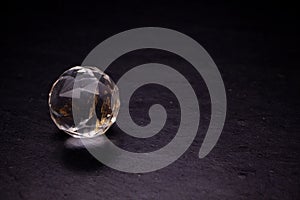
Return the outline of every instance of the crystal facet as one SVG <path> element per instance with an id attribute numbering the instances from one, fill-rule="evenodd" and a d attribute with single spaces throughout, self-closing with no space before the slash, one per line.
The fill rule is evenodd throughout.
<path id="1" fill-rule="evenodd" d="M 51 117 L 58 128 L 64 131 L 74 137 L 82 138 L 87 137 L 94 137 L 105 133 L 108 129 L 115 121 L 120 107 L 119 92 L 116 85 L 107 74 L 95 67 L 86 67 L 76 66 L 64 72 L 53 85 L 49 94 L 49 105 Z"/>

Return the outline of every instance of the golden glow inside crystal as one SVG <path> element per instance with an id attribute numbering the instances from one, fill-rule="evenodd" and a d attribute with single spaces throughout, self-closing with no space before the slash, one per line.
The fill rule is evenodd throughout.
<path id="1" fill-rule="evenodd" d="M 107 74 L 95 67 L 86 67 L 76 66 L 64 72 L 53 85 L 49 94 L 49 102 L 50 115 L 57 127 L 74 137 L 82 138 L 89 137 L 94 137 L 105 133 L 108 129 L 116 120 L 120 106 L 119 93 L 118 89 L 116 85 Z M 80 113 L 80 116 L 74 116 L 73 109 L 76 109 L 76 113 Z"/>

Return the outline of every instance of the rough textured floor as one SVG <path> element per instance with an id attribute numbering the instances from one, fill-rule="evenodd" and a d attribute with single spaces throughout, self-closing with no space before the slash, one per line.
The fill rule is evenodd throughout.
<path id="1" fill-rule="evenodd" d="M 298 34 L 296 30 L 295 10 L 276 3 L 272 6 L 250 3 L 246 5 L 236 4 L 184 4 L 174 3 L 159 5 L 141 3 L 106 5 L 101 4 L 57 3 L 54 2 L 30 6 L 24 4 L 8 5 L 8 10 L 4 7 L 1 43 L 0 116 L 0 199 L 299 199 L 299 148 L 300 142 L 299 129 L 299 89 Z M 179 160 L 161 170 L 145 174 L 130 174 L 117 171 L 102 165 L 85 150 L 73 150 L 65 147 L 66 135 L 58 130 L 50 118 L 47 103 L 48 93 L 52 84 L 65 69 L 81 63 L 85 57 L 97 44 L 116 33 L 129 29 L 144 26 L 158 26 L 174 29 L 186 34 L 198 41 L 209 53 L 219 68 L 225 84 L 228 101 L 228 112 L 223 132 L 217 144 L 211 153 L 203 159 L 198 158 L 199 149 L 209 121 L 210 105 L 206 87 L 201 78 L 197 77 L 190 71 L 186 70 L 187 76 L 193 85 L 200 85 L 196 93 L 203 99 L 200 104 L 202 121 L 196 138 L 192 145 Z M 135 139 L 125 135 L 115 126 L 107 133 L 123 148 L 136 152 L 150 151 L 160 148 L 169 142 L 177 128 L 178 118 L 177 102 L 169 106 L 170 98 L 169 93 L 162 88 L 159 96 L 156 88 L 151 85 L 137 90 L 131 104 L 131 113 L 138 124 L 147 123 L 148 117 L 144 114 L 147 103 L 156 102 L 158 98 L 169 110 L 169 122 L 161 134 L 147 140 Z M 121 70 L 111 70 L 111 76 L 118 76 L 126 67 L 135 65 L 141 62 L 155 60 L 179 67 L 188 67 L 187 63 L 171 55 L 150 50 L 145 52 L 138 51 L 122 57 L 113 64 Z"/>

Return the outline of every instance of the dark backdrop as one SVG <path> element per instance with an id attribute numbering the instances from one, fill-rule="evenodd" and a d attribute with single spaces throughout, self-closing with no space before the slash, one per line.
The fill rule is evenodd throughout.
<path id="1" fill-rule="evenodd" d="M 299 198 L 299 77 L 297 16 L 298 10 L 295 5 L 278 1 L 263 2 L 251 1 L 244 3 L 230 1 L 205 3 L 149 1 L 119 2 L 56 1 L 31 3 L 26 1 L 21 3 L 15 2 L 6 2 L 1 7 L 1 71 L 0 86 L 1 90 L 0 107 L 0 199 L 295 199 Z M 200 160 L 197 156 L 209 119 L 210 110 L 209 97 L 204 83 L 190 72 L 186 72 L 190 79 L 200 83 L 200 87 L 196 94 L 201 94 L 202 124 L 194 143 L 180 159 L 164 169 L 146 174 L 128 174 L 111 169 L 98 162 L 85 150 L 73 150 L 65 147 L 66 135 L 58 130 L 49 117 L 47 98 L 51 85 L 64 70 L 75 65 L 79 65 L 90 51 L 103 40 L 122 31 L 143 26 L 154 26 L 170 28 L 188 35 L 200 43 L 214 59 L 222 75 L 226 89 L 228 101 L 227 117 L 223 132 L 216 146 L 206 158 Z M 171 106 L 168 126 L 163 135 L 149 140 L 139 140 L 128 137 L 114 126 L 107 134 L 115 140 L 124 148 L 137 151 L 147 151 L 162 147 L 170 140 L 176 129 L 178 109 Z M 161 98 L 161 103 L 167 107 L 171 97 L 162 87 L 159 92 L 150 86 L 138 91 L 132 101 L 131 108 L 134 120 L 142 125 L 150 120 L 144 114 L 147 101 L 151 103 Z M 164 60 L 167 56 L 170 65 L 189 65 L 169 55 L 160 56 L 162 52 L 145 51 L 147 52 L 135 52 L 114 63 L 120 68 L 136 64 L 143 60 Z M 110 76 L 115 76 L 119 71 L 114 71 Z M 144 100 L 142 92 L 148 92 Z"/>

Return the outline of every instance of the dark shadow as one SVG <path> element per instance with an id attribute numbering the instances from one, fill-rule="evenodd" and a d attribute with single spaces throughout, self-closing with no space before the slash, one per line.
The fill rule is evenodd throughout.
<path id="1" fill-rule="evenodd" d="M 56 131 L 58 132 L 54 134 L 53 139 L 54 140 L 60 143 L 61 143 L 61 154 L 60 158 L 62 162 L 66 167 L 67 168 L 71 170 L 86 171 L 93 171 L 97 170 L 102 167 L 103 167 L 103 164 L 92 156 L 86 149 L 83 145 L 81 146 L 74 147 L 66 145 L 68 141 L 80 141 L 80 139 L 73 138 L 62 131 Z"/>
<path id="2" fill-rule="evenodd" d="M 62 157 L 61 157 L 64 164 L 67 168 L 72 170 L 87 171 L 93 171 L 97 170 L 102 167 L 103 167 L 103 164 L 99 161 L 94 158 L 85 148 L 77 149 L 72 149 L 64 148 L 62 153 Z"/>
<path id="3" fill-rule="evenodd" d="M 63 142 L 70 137 L 70 136 L 65 133 L 65 132 L 58 129 L 56 131 L 52 136 L 52 140 L 58 142 Z"/>

